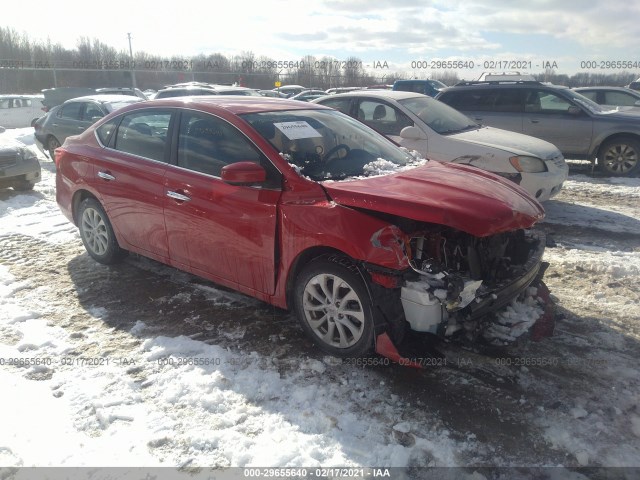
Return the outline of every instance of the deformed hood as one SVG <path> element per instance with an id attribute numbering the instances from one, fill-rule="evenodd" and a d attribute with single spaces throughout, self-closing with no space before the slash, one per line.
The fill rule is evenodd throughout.
<path id="1" fill-rule="evenodd" d="M 385 213 L 420 221 L 444 225 L 481 237 L 521 228 L 528 228 L 544 217 L 543 207 L 524 190 L 511 182 L 489 172 L 469 166 L 431 161 L 424 166 L 389 175 L 341 182 L 324 182 L 323 186 L 333 201 L 341 205 Z"/>

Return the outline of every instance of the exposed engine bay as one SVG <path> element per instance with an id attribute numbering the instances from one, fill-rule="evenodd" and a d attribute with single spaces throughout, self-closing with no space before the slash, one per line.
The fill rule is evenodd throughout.
<path id="1" fill-rule="evenodd" d="M 486 325 L 487 315 L 500 309 L 524 292 L 543 272 L 541 260 L 545 244 L 544 234 L 521 229 L 485 237 L 477 237 L 446 227 L 429 225 L 422 229 L 412 230 L 408 244 L 405 248 L 412 269 L 405 276 L 401 291 L 401 300 L 406 320 L 414 331 L 434 333 L 440 336 L 449 337 L 455 334 L 463 334 L 470 339 L 475 339 Z"/>

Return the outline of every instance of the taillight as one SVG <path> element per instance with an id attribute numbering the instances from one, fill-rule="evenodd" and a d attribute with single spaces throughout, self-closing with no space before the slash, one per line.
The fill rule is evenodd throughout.
<path id="1" fill-rule="evenodd" d="M 54 150 L 54 156 L 53 160 L 57 170 L 58 167 L 59 169 L 59 164 L 64 151 L 61 147 L 59 147 Z"/>

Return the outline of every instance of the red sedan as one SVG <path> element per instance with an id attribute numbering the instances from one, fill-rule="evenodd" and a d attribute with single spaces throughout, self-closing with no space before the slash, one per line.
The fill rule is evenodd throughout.
<path id="1" fill-rule="evenodd" d="M 475 167 L 431 162 L 418 158 L 352 118 L 326 107 L 279 99 L 219 96 L 182 98 L 143 102 L 115 111 L 78 136 L 70 137 L 56 152 L 58 206 L 78 228 L 87 251 L 96 261 L 110 265 L 131 251 L 206 278 L 282 308 L 294 309 L 305 332 L 325 351 L 336 356 L 362 355 L 388 339 L 398 342 L 406 329 L 446 336 L 476 334 L 482 317 L 500 308 L 524 291 L 538 276 L 545 241 L 528 229 L 544 216 L 541 205 L 515 184 Z"/>

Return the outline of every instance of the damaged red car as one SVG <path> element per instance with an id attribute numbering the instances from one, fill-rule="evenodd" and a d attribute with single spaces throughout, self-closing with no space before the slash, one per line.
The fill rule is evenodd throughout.
<path id="1" fill-rule="evenodd" d="M 406 329 L 448 337 L 477 337 L 488 314 L 504 307 L 540 277 L 545 241 L 530 228 L 544 216 L 543 208 L 520 187 L 488 172 L 468 166 L 430 162 L 404 150 L 361 123 L 331 108 L 285 100 L 217 96 L 170 99 L 137 103 L 109 115 L 78 136 L 71 137 L 56 151 L 57 200 L 63 213 L 77 225 L 88 254 L 100 263 L 112 264 L 131 251 L 197 275 L 295 313 L 307 335 L 322 349 L 335 356 L 357 356 L 399 341 Z"/>

